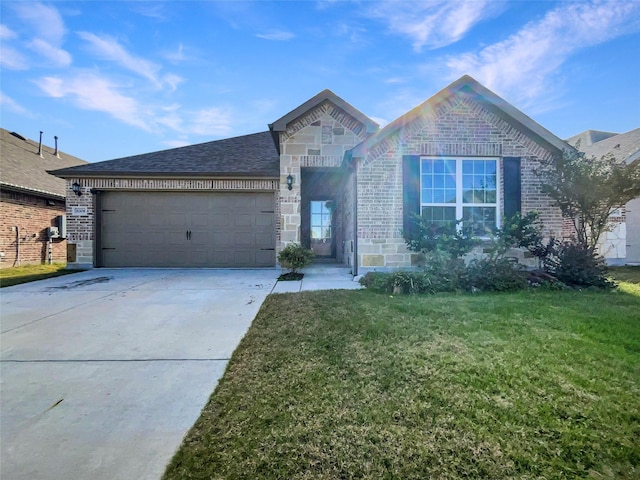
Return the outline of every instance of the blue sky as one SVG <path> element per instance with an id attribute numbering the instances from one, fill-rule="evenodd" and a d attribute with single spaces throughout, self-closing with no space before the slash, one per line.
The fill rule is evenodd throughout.
<path id="1" fill-rule="evenodd" d="M 45 144 L 52 145 L 57 134 L 61 150 L 93 162 L 258 132 L 326 87 L 383 126 L 467 73 L 563 139 L 587 129 L 624 132 L 640 126 L 640 1 L 416 1 L 300 1 L 210 2 L 186 1 L 36 2 L 3 0 L 0 4 L 1 77 L 0 102 L 2 127 L 36 140 L 42 129 Z"/>

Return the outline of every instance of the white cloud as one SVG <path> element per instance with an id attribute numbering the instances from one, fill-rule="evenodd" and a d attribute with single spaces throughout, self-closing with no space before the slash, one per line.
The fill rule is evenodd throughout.
<path id="1" fill-rule="evenodd" d="M 231 116 L 229 111 L 225 109 L 217 107 L 212 107 L 194 112 L 187 128 L 188 133 L 200 135 L 228 135 L 231 131 Z"/>
<path id="2" fill-rule="evenodd" d="M 44 39 L 49 43 L 58 46 L 60 45 L 64 36 L 66 31 L 62 17 L 56 8 L 41 3 L 23 2 L 11 2 L 10 4 L 18 17 L 30 26 L 30 30 L 34 33 L 34 37 Z"/>
<path id="3" fill-rule="evenodd" d="M 80 73 L 65 79 L 53 76 L 41 78 L 36 83 L 46 95 L 56 98 L 70 98 L 79 108 L 103 112 L 127 124 L 138 127 L 147 131 L 151 130 L 148 122 L 143 119 L 150 114 L 145 114 L 145 110 L 134 98 L 128 97 L 118 92 L 118 87 L 108 80 L 93 73 Z"/>
<path id="4" fill-rule="evenodd" d="M 106 36 L 101 37 L 89 32 L 77 32 L 78 36 L 89 43 L 94 53 L 103 58 L 118 64 L 126 69 L 131 71 L 147 79 L 160 88 L 161 83 L 158 77 L 160 66 L 152 62 L 133 55 L 128 52 L 120 45 L 116 39 Z"/>
<path id="5" fill-rule="evenodd" d="M 51 44 L 45 40 L 39 38 L 31 41 L 27 45 L 30 49 L 46 59 L 49 64 L 58 67 L 68 67 L 72 62 L 72 57 L 68 52 Z"/>
<path id="6" fill-rule="evenodd" d="M 556 76 L 559 68 L 571 55 L 584 48 L 601 43 L 629 32 L 640 29 L 640 2 L 617 2 L 572 3 L 565 4 L 547 13 L 541 20 L 527 24 L 518 32 L 501 42 L 488 46 L 477 52 L 469 52 L 461 55 L 448 57 L 446 63 L 452 79 L 468 73 L 489 88 L 511 100 L 522 102 L 526 106 L 538 98 L 543 98 L 552 88 L 551 82 Z"/>
<path id="7" fill-rule="evenodd" d="M 292 39 L 296 35 L 291 32 L 279 30 L 273 30 L 264 33 L 256 34 L 256 37 L 269 40 L 282 41 L 286 41 Z"/>
<path id="8" fill-rule="evenodd" d="M 71 54 L 61 47 L 66 33 L 63 19 L 58 10 L 53 7 L 41 3 L 19 2 L 12 2 L 11 6 L 20 20 L 28 26 L 28 31 L 32 34 L 31 39 L 23 43 L 26 47 L 42 57 L 48 66 L 65 67 L 71 64 L 72 60 Z M 30 66 L 27 61 L 25 56 L 14 50 L 9 52 L 10 58 L 6 63 L 13 66 L 13 69 L 25 69 Z M 15 33 L 5 27 L 2 30 L 2 38 L 6 40 L 18 37 Z M 6 47 L 3 46 L 3 57 Z"/>
<path id="9" fill-rule="evenodd" d="M 171 91 L 175 91 L 179 85 L 185 81 L 185 79 L 175 74 L 167 74 L 163 76 L 163 81 L 169 86 Z"/>
<path id="10" fill-rule="evenodd" d="M 177 49 L 173 51 L 165 53 L 164 57 L 169 61 L 173 63 L 180 63 L 186 60 L 186 56 L 184 52 L 184 48 L 183 44 L 179 44 Z"/>
<path id="11" fill-rule="evenodd" d="M 3 24 L 0 24 L 0 39 L 5 40 L 17 38 L 17 34 L 10 29 L 10 28 Z"/>
<path id="12" fill-rule="evenodd" d="M 6 45 L 2 45 L 0 59 L 0 65 L 4 68 L 11 70 L 25 70 L 29 68 L 29 64 L 25 56 L 21 53 L 11 47 Z"/>
<path id="13" fill-rule="evenodd" d="M 476 24 L 500 11 L 503 7 L 497 2 L 492 2 L 488 0 L 462 0 L 458 1 L 438 0 L 411 2 L 401 2 L 393 0 L 386 0 L 382 2 L 373 2 L 367 15 L 374 18 L 381 19 L 388 24 L 389 30 L 393 33 L 405 36 L 411 39 L 415 51 L 420 52 L 424 46 L 433 49 L 446 46 L 459 41 Z"/>
<path id="14" fill-rule="evenodd" d="M 0 92 L 0 105 L 3 109 L 5 108 L 19 114 L 31 117 L 32 116 L 31 112 L 21 105 L 19 104 L 11 98 L 7 96 Z"/>

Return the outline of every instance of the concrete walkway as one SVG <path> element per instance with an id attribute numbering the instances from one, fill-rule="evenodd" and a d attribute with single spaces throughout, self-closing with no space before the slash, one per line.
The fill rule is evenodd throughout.
<path id="1" fill-rule="evenodd" d="M 13 480 L 86 479 L 96 480 L 119 479 L 158 480 L 166 465 L 197 418 L 224 372 L 230 356 L 249 327 L 267 294 L 336 288 L 361 288 L 351 277 L 349 270 L 331 265 L 309 267 L 301 282 L 277 282 L 278 270 L 97 269 L 47 280 L 1 289 L 0 354 L 0 478 Z"/>
<path id="2" fill-rule="evenodd" d="M 304 274 L 303 280 L 297 281 L 278 281 L 274 288 L 272 293 L 282 293 L 334 289 L 359 289 L 363 288 L 358 282 L 353 280 L 350 268 L 332 264 L 316 264 L 301 270 Z"/>

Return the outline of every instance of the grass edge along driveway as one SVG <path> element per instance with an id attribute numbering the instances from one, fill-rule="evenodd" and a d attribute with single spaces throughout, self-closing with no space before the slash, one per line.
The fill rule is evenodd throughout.
<path id="1" fill-rule="evenodd" d="M 505 478 L 606 478 L 627 479 L 640 478 L 640 294 L 631 283 L 617 292 L 522 292 L 515 294 L 452 295 L 395 297 L 366 291 L 332 291 L 271 295 L 233 356 L 225 374 L 200 417 L 167 468 L 164 479 L 209 478 L 279 479 L 386 478 L 416 479 Z"/>

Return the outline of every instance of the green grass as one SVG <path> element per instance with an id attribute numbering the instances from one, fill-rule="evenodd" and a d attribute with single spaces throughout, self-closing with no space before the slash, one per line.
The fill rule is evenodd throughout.
<path id="1" fill-rule="evenodd" d="M 65 270 L 66 264 L 56 264 L 27 265 L 18 267 L 4 268 L 0 270 L 0 287 L 6 287 L 35 281 L 44 279 L 78 272 L 80 270 Z"/>
<path id="2" fill-rule="evenodd" d="M 627 290 L 628 282 L 617 292 L 522 292 L 515 294 L 392 296 L 366 291 L 323 291 L 269 296 L 229 364 L 226 373 L 165 473 L 164 479 L 319 479 L 350 478 L 383 479 L 575 479 L 640 479 L 640 291 Z"/>
<path id="3" fill-rule="evenodd" d="M 626 266 L 622 267 L 610 267 L 609 270 L 611 276 L 618 281 L 631 283 L 640 284 L 640 266 Z"/>

